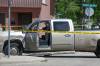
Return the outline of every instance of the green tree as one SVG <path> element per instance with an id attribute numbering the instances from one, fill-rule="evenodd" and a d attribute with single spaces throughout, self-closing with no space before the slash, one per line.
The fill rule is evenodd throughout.
<path id="1" fill-rule="evenodd" d="M 69 18 L 75 20 L 77 19 L 77 13 L 80 12 L 80 8 L 79 4 L 77 4 L 75 0 L 57 0 L 56 3 L 56 16 L 59 16 L 61 18 Z"/>
<path id="2" fill-rule="evenodd" d="M 84 12 L 84 9 L 86 9 L 82 7 L 82 4 L 85 3 L 96 4 L 97 6 L 98 7 L 94 8 L 95 12 L 93 16 L 90 18 L 94 20 L 94 22 L 99 22 L 100 22 L 100 0 L 56 0 L 56 17 L 60 16 L 58 17 L 61 18 L 69 18 L 78 23 L 79 24 L 83 23 L 82 22 L 83 17 L 86 16 L 87 17 Z M 85 1 L 85 2 L 84 3 L 84 1 Z M 99 21 L 97 21 L 97 20 L 98 20 Z"/>

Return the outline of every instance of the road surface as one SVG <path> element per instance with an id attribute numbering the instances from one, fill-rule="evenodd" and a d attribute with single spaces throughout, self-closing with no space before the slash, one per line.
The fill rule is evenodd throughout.
<path id="1" fill-rule="evenodd" d="M 19 64 L 17 63 L 12 64 L 14 63 L 11 64 L 0 64 L 0 66 L 100 66 L 100 58 L 95 58 L 97 57 L 93 54 L 95 53 L 81 52 L 77 52 L 74 54 L 56 54 L 52 56 L 48 57 L 44 57 L 48 60 L 46 61 L 40 62 L 26 63 L 20 63 Z M 31 54 L 30 54 L 30 56 L 35 56 Z"/>

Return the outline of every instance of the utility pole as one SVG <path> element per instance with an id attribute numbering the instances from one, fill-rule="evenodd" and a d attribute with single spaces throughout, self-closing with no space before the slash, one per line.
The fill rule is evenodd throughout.
<path id="1" fill-rule="evenodd" d="M 9 15 L 8 22 L 8 57 L 10 57 L 10 28 L 11 16 L 11 0 L 8 0 L 8 17 Z"/>

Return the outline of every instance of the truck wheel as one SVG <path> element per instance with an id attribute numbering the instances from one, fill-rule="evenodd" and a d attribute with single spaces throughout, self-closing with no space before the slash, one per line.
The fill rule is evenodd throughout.
<path id="1" fill-rule="evenodd" d="M 100 58 L 100 53 L 98 54 L 99 53 L 95 53 L 96 57 L 99 58 Z"/>
<path id="2" fill-rule="evenodd" d="M 10 55 L 22 55 L 22 50 L 18 48 L 18 44 L 16 43 L 11 43 L 10 46 Z M 4 54 L 7 55 L 8 55 L 8 45 L 6 45 L 4 49 Z"/>
<path id="3" fill-rule="evenodd" d="M 100 58 L 100 50 L 96 50 L 95 54 L 97 58 Z"/>
<path id="4" fill-rule="evenodd" d="M 100 58 L 100 46 L 97 46 L 97 48 L 95 54 L 97 58 Z"/>

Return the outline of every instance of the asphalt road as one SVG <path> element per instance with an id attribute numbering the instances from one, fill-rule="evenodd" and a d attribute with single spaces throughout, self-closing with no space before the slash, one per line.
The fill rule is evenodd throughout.
<path id="1" fill-rule="evenodd" d="M 95 53 L 81 52 L 77 52 L 74 54 L 58 54 L 48 57 L 44 57 L 48 60 L 47 61 L 39 62 L 27 63 L 23 63 L 17 64 L 19 63 L 9 64 L 0 64 L 0 66 L 100 66 L 100 58 L 95 58 L 97 57 L 93 54 Z M 31 56 L 33 56 L 32 53 Z"/>

